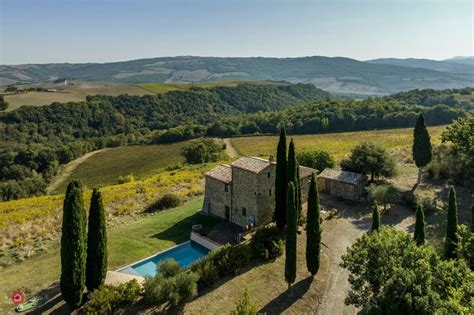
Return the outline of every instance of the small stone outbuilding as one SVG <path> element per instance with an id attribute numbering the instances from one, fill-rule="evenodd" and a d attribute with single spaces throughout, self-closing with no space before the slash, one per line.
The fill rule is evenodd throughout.
<path id="1" fill-rule="evenodd" d="M 318 187 L 318 191 L 325 194 L 335 195 L 346 199 L 355 200 L 359 200 L 363 194 L 366 180 L 365 176 L 362 174 L 339 170 L 327 168 L 318 175 L 317 179 Z"/>

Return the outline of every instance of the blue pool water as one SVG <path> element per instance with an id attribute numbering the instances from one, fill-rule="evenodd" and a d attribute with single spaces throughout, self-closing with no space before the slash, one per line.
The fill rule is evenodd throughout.
<path id="1" fill-rule="evenodd" d="M 189 266 L 195 261 L 207 255 L 210 250 L 193 241 L 187 241 L 168 250 L 164 251 L 144 260 L 131 265 L 117 271 L 138 276 L 154 276 L 156 273 L 156 267 L 159 262 L 168 259 L 174 259 L 184 268 Z"/>

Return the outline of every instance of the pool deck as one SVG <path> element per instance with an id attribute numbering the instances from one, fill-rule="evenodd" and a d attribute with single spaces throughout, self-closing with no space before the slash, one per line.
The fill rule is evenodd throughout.
<path id="1" fill-rule="evenodd" d="M 114 271 L 107 271 L 105 282 L 106 285 L 117 285 L 128 282 L 135 279 L 136 280 L 141 284 L 144 282 L 144 277 L 127 274 L 122 272 Z"/>

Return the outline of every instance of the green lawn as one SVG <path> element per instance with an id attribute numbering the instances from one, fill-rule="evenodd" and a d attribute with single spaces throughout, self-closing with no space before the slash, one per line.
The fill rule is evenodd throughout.
<path id="1" fill-rule="evenodd" d="M 146 145 L 126 146 L 104 150 L 97 153 L 78 165 L 66 178 L 62 179 L 62 183 L 54 190 L 54 193 L 64 193 L 69 180 L 74 179 L 81 180 L 85 186 L 90 187 L 117 184 L 119 176 L 123 176 L 131 174 L 137 179 L 141 179 L 150 176 L 159 169 L 172 164 L 178 164 L 184 162 L 184 158 L 181 155 L 181 150 L 188 142 L 179 142 L 179 143 L 160 145 Z"/>
<path id="2" fill-rule="evenodd" d="M 185 241 L 189 238 L 192 224 L 203 224 L 205 232 L 209 232 L 217 222 L 216 218 L 204 216 L 197 213 L 200 209 L 202 204 L 202 197 L 180 207 L 160 212 L 156 214 L 139 217 L 124 217 L 123 222 L 109 228 L 108 241 L 109 269 L 113 270 Z M 0 291 L 1 295 L 0 308 L 0 313 L 4 314 L 11 309 L 10 294 L 15 290 L 20 289 L 36 292 L 46 288 L 59 279 L 60 269 L 59 248 L 56 246 L 46 252 L 0 270 Z"/>

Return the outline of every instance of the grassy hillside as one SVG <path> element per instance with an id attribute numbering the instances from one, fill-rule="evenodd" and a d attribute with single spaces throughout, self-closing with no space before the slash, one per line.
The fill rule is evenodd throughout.
<path id="1" fill-rule="evenodd" d="M 21 260 L 47 248 L 48 244 L 57 240 L 60 228 L 63 194 L 28 198 L 5 202 L 0 202 L 0 266 L 8 265 L 17 260 Z M 113 223 L 125 215 L 135 215 L 143 212 L 148 206 L 156 201 L 164 194 L 170 192 L 177 194 L 183 200 L 188 200 L 203 194 L 203 174 L 216 164 L 189 166 L 170 171 L 162 170 L 143 180 L 138 180 L 123 184 L 103 187 L 101 190 L 103 194 L 103 200 L 109 221 Z M 84 196 L 85 205 L 89 203 L 91 191 L 86 189 Z M 96 171 L 101 172 L 100 167 Z"/>
<path id="2" fill-rule="evenodd" d="M 108 262 L 109 269 L 115 269 L 158 252 L 187 240 L 193 224 L 203 224 L 205 232 L 209 232 L 218 220 L 214 218 L 197 214 L 202 204 L 202 199 L 198 198 L 178 208 L 160 212 L 156 214 L 143 216 L 138 220 L 129 217 L 119 224 L 108 226 Z M 10 298 L 11 292 L 20 289 L 36 292 L 47 287 L 52 283 L 59 280 L 60 268 L 59 247 L 55 246 L 44 253 L 0 270 L 0 313 L 4 314 L 14 311 Z"/>
<path id="3" fill-rule="evenodd" d="M 146 145 L 127 146 L 103 150 L 100 151 L 78 165 L 62 182 L 53 192 L 64 193 L 69 180 L 74 179 L 81 180 L 85 186 L 90 187 L 117 184 L 119 176 L 123 176 L 133 174 L 135 179 L 141 179 L 150 176 L 161 169 L 170 165 L 177 165 L 185 161 L 181 154 L 181 150 L 188 142 L 181 142 L 179 143 L 164 145 Z M 62 176 L 60 171 L 59 177 Z"/>
<path id="4" fill-rule="evenodd" d="M 121 94 L 140 95 L 152 94 L 152 92 L 137 85 L 127 84 L 112 84 L 108 83 L 96 84 L 82 83 L 82 82 L 75 85 L 52 85 L 48 84 L 44 85 L 40 85 L 41 87 L 58 89 L 58 92 L 30 92 L 15 94 L 5 94 L 4 98 L 9 104 L 9 111 L 13 110 L 21 106 L 26 105 L 39 106 L 48 105 L 54 102 L 60 102 L 60 103 L 85 101 L 87 95 L 105 95 L 116 96 Z"/>
<path id="5" fill-rule="evenodd" d="M 335 158 L 340 159 L 347 155 L 354 146 L 363 141 L 366 141 L 382 145 L 388 149 L 398 149 L 411 147 L 413 139 L 413 128 L 406 128 L 402 129 L 394 129 L 374 131 L 351 132 L 311 135 L 290 135 L 286 137 L 294 139 L 297 150 L 321 149 L 329 152 L 335 156 Z M 278 136 L 260 136 L 258 137 L 244 137 L 232 138 L 231 142 L 241 155 L 264 156 L 275 155 L 278 140 Z M 432 142 L 437 144 L 440 140 L 439 137 L 446 126 L 428 127 L 431 136 Z"/>
<path id="6" fill-rule="evenodd" d="M 464 87 L 473 83 L 472 75 L 466 74 L 451 73 L 419 68 L 363 62 L 348 58 L 337 57 L 333 58 L 319 56 L 295 58 L 229 58 L 182 56 L 144 59 L 100 64 L 56 64 L 9 66 L 0 66 L 0 82 L 18 82 L 20 77 L 25 82 L 33 82 L 53 77 L 72 77 L 78 80 L 129 83 L 165 82 L 170 83 L 197 82 L 208 82 L 228 80 L 267 80 L 312 83 L 331 92 L 383 94 L 418 88 L 443 88 Z"/>
<path id="7" fill-rule="evenodd" d="M 210 88 L 219 86 L 234 87 L 240 84 L 246 83 L 257 84 L 279 85 L 281 84 L 277 82 L 267 81 L 246 81 L 244 80 L 234 81 L 229 81 L 204 82 L 194 83 L 150 83 L 138 84 L 136 85 L 151 92 L 156 93 L 165 93 L 170 91 L 181 90 L 185 90 L 189 89 L 193 87 Z"/>

